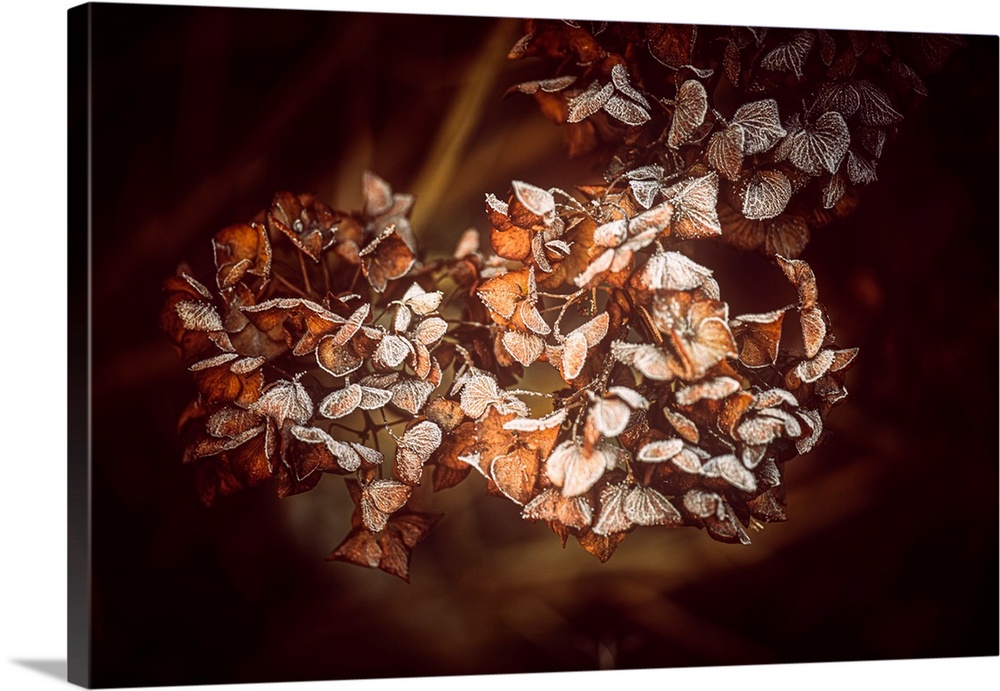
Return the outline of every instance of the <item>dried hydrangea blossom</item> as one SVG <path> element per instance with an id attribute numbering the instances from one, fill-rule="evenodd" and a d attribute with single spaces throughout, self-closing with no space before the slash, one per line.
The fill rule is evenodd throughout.
<path id="1" fill-rule="evenodd" d="M 732 214 L 720 212 L 719 230 L 726 241 L 770 255 L 799 256 L 812 233 L 855 207 L 860 188 L 874 181 L 885 143 L 893 139 L 907 112 L 928 93 L 921 76 L 938 69 L 963 40 L 958 36 L 829 30 L 636 24 L 621 22 L 571 24 L 554 20 L 530 20 L 510 58 L 540 60 L 563 80 L 560 89 L 527 91 L 548 117 L 566 126 L 572 155 L 599 151 L 608 162 L 607 181 L 657 167 L 659 179 L 696 179 L 711 171 L 721 176 L 716 191 Z M 624 117 L 605 106 L 626 83 L 614 76 L 626 77 L 631 101 L 642 117 Z M 644 191 L 636 197 L 648 208 L 656 194 L 648 175 L 639 180 Z"/>
<path id="2" fill-rule="evenodd" d="M 484 230 L 459 232 L 451 256 L 425 257 L 409 219 L 414 201 L 371 172 L 363 174 L 361 211 L 337 210 L 313 195 L 279 192 L 259 216 L 221 229 L 212 239 L 213 272 L 197 279 L 187 269 L 166 280 L 161 325 L 191 374 L 197 392 L 178 425 L 203 502 L 268 482 L 281 497 L 311 490 L 327 475 L 343 475 L 353 506 L 350 531 L 328 558 L 379 569 L 408 580 L 411 554 L 441 517 L 418 509 L 413 500 L 477 477 L 491 496 L 513 503 L 522 520 L 545 522 L 564 544 L 572 537 L 603 562 L 633 530 L 694 527 L 723 542 L 748 543 L 751 528 L 784 519 L 784 463 L 822 443 L 826 419 L 847 394 L 845 379 L 859 352 L 838 345 L 811 266 L 800 257 L 813 231 L 854 206 L 859 188 L 876 180 L 877 162 L 923 83 L 904 58 L 939 46 L 913 37 L 838 32 L 611 24 L 598 31 L 554 21 L 529 21 L 510 57 L 537 57 L 561 72 L 514 86 L 569 128 L 574 149 L 604 153 L 605 180 L 568 191 L 519 180 L 485 195 Z M 790 296 L 752 313 L 734 313 L 711 268 L 692 248 L 719 240 L 767 254 Z M 551 390 L 534 390 L 527 368 L 552 368 L 561 383 Z M 738 97 L 717 105 L 720 89 Z"/>

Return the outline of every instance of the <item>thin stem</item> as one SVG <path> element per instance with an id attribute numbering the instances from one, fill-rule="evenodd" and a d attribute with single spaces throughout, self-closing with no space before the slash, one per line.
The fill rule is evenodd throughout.
<path id="1" fill-rule="evenodd" d="M 298 256 L 299 262 L 302 275 L 306 292 L 310 295 L 314 295 L 309 279 L 307 267 L 305 263 L 303 253 L 299 251 Z"/>
<path id="2" fill-rule="evenodd" d="M 287 288 L 305 299 L 311 299 L 311 296 L 302 291 L 300 288 L 291 283 L 280 274 L 274 273 L 273 275 L 275 279 Z"/>
<path id="3" fill-rule="evenodd" d="M 553 325 L 553 332 L 556 339 L 561 342 L 563 338 L 560 331 L 559 326 L 564 315 L 569 306 L 582 296 L 586 292 L 586 288 L 582 288 L 571 294 L 563 305 L 555 322 Z"/>

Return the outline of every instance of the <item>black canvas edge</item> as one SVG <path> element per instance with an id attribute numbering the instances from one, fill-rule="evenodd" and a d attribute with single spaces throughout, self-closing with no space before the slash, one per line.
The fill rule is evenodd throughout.
<path id="1" fill-rule="evenodd" d="M 90 333 L 90 229 L 91 110 L 90 105 L 91 5 L 80 5 L 67 11 L 67 115 L 68 119 L 67 144 L 67 241 L 68 333 L 67 342 L 68 390 L 68 451 L 67 516 L 68 520 L 67 589 L 67 681 L 89 689 L 91 678 L 91 517 L 90 426 L 91 418 L 90 375 L 91 354 Z"/>

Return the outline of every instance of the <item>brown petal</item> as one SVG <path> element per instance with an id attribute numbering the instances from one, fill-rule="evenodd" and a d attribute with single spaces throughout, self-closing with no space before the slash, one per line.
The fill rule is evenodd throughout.
<path id="1" fill-rule="evenodd" d="M 319 406 L 319 413 L 325 417 L 335 419 L 345 416 L 357 410 L 362 398 L 362 390 L 360 385 L 352 384 L 343 389 L 333 391 L 322 400 Z"/>
<path id="2" fill-rule="evenodd" d="M 624 512 L 629 519 L 637 525 L 646 526 L 658 525 L 677 526 L 684 524 L 681 514 L 665 496 L 651 487 L 636 485 L 628 493 L 622 503 Z"/>
<path id="3" fill-rule="evenodd" d="M 503 346 L 509 354 L 523 366 L 529 366 L 538 359 L 545 349 L 545 341 L 540 337 L 532 333 L 527 333 L 520 331 L 512 330 L 503 332 L 502 339 Z"/>
<path id="4" fill-rule="evenodd" d="M 539 470 L 539 463 L 538 454 L 534 451 L 525 447 L 519 446 L 509 453 L 495 458 L 489 466 L 489 475 L 503 494 L 519 505 L 523 505 L 531 499 Z"/>

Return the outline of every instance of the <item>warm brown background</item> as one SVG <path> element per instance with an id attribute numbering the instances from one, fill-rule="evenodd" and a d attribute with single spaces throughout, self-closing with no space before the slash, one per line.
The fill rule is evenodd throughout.
<path id="1" fill-rule="evenodd" d="M 841 344 L 862 348 L 848 381 L 851 397 L 830 417 L 828 443 L 788 466 L 789 523 L 769 526 L 747 547 L 715 544 L 701 531 L 639 530 L 603 566 L 573 543 L 563 550 L 545 526 L 522 523 L 513 504 L 484 496 L 476 476 L 434 500 L 446 517 L 414 558 L 412 586 L 385 574 L 323 560 L 346 532 L 350 506 L 340 479 L 326 478 L 313 493 L 278 501 L 268 486 L 201 508 L 174 432 L 176 417 L 194 391 L 184 368 L 156 329 L 161 282 L 184 259 L 206 276 L 212 232 L 256 213 L 277 189 L 312 190 L 340 208 L 359 208 L 361 170 L 371 167 L 400 191 L 416 191 L 415 229 L 429 248 L 442 251 L 470 224 L 484 230 L 483 193 L 505 194 L 512 177 L 548 187 L 595 181 L 597 169 L 563 161 L 560 132 L 524 98 L 500 99 L 507 86 L 537 75 L 530 64 L 508 63 L 503 56 L 519 35 L 516 21 L 225 9 L 97 6 L 94 16 L 93 440 L 94 684 L 101 685 L 167 684 L 983 655 L 998 654 L 997 39 L 976 38 L 928 83 L 932 97 L 905 121 L 855 216 L 817 235 L 807 251 Z M 766 265 L 721 249 L 714 259 L 724 296 L 738 303 L 739 269 L 767 273 Z"/>

